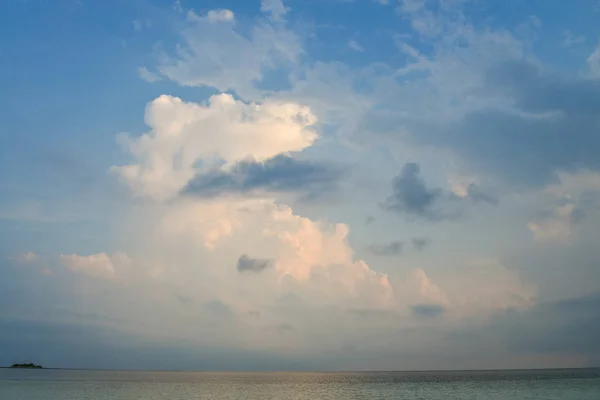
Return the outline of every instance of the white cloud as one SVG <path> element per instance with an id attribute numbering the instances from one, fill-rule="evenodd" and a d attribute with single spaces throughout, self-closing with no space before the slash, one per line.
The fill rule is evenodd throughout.
<path id="1" fill-rule="evenodd" d="M 261 12 L 265 13 L 270 15 L 273 20 L 280 20 L 284 17 L 288 10 L 283 3 L 282 0 L 261 0 Z"/>
<path id="2" fill-rule="evenodd" d="M 472 261 L 459 271 L 459 279 L 452 280 L 447 286 L 451 294 L 450 301 L 458 307 L 465 309 L 469 312 L 487 312 L 496 310 L 521 309 L 533 306 L 536 300 L 537 290 L 535 286 L 523 282 L 515 271 L 511 271 L 499 259 L 491 258 Z"/>
<path id="3" fill-rule="evenodd" d="M 218 22 L 234 21 L 235 17 L 234 13 L 230 10 L 226 9 L 219 9 L 217 10 L 212 10 L 207 13 L 207 17 L 209 21 Z"/>
<path id="4" fill-rule="evenodd" d="M 467 198 L 469 195 L 469 189 L 470 185 L 474 184 L 474 180 L 464 179 L 451 179 L 450 181 L 451 191 L 457 196 L 461 198 Z"/>
<path id="5" fill-rule="evenodd" d="M 402 290 L 396 290 L 404 293 L 403 304 L 424 304 L 439 305 L 444 307 L 447 315 L 454 318 L 475 317 L 484 317 L 499 310 L 528 308 L 535 304 L 537 291 L 534 286 L 523 283 L 517 274 L 509 269 L 498 260 L 493 258 L 472 261 L 452 269 L 452 274 L 442 274 L 435 283 L 422 268 L 412 269 L 404 281 L 400 283 Z"/>
<path id="6" fill-rule="evenodd" d="M 141 66 L 143 67 L 139 67 L 137 71 L 139 76 L 144 80 L 150 83 L 153 83 L 162 80 L 161 76 L 155 73 L 150 71 L 145 67 Z"/>
<path id="7" fill-rule="evenodd" d="M 196 166 L 200 161 L 207 167 L 216 165 L 223 160 L 228 165 L 250 157 L 259 162 L 282 153 L 299 151 L 311 145 L 319 137 L 312 127 L 317 121 L 309 108 L 293 103 L 266 101 L 260 104 L 237 101 L 229 94 L 219 94 L 211 97 L 206 105 L 185 102 L 178 98 L 164 95 L 149 104 L 146 111 L 146 122 L 151 128 L 150 132 L 138 138 L 122 136 L 120 140 L 124 148 L 130 152 L 136 160 L 135 164 L 112 168 L 124 181 L 128 183 L 135 194 L 161 200 L 176 196 L 197 172 Z"/>
<path id="8" fill-rule="evenodd" d="M 558 182 L 546 186 L 541 194 L 547 196 L 552 205 L 550 211 L 538 218 L 529 222 L 528 227 L 534 235 L 535 239 L 539 241 L 551 241 L 565 244 L 571 242 L 578 232 L 579 226 L 587 221 L 594 221 L 596 214 L 595 209 L 600 208 L 595 197 L 588 195 L 600 192 L 600 173 L 587 170 L 580 170 L 572 173 L 561 172 L 557 174 Z"/>
<path id="9" fill-rule="evenodd" d="M 425 7 L 425 0 L 399 0 L 400 5 L 400 9 L 404 12 L 411 13 L 423 10 Z"/>
<path id="10" fill-rule="evenodd" d="M 408 287 L 416 289 L 417 295 L 409 300 L 416 303 L 419 302 L 425 304 L 436 304 L 448 307 L 450 304 L 446 294 L 436 285 L 432 282 L 426 272 L 420 268 L 416 268 L 411 271 L 408 278 Z"/>
<path id="11" fill-rule="evenodd" d="M 62 264 L 72 271 L 78 273 L 106 279 L 110 279 L 115 276 L 117 269 L 131 264 L 131 261 L 127 255 L 122 253 L 118 253 L 110 256 L 105 253 L 100 253 L 87 256 L 73 255 L 60 255 L 59 258 Z"/>
<path id="12" fill-rule="evenodd" d="M 137 19 L 132 21 L 133 28 L 135 32 L 140 32 L 146 28 L 151 28 L 152 26 L 152 21 L 148 19 L 141 20 Z"/>
<path id="13" fill-rule="evenodd" d="M 360 52 L 364 52 L 364 49 L 360 44 L 353 40 L 351 40 L 348 42 L 348 46 L 353 50 Z"/>
<path id="14" fill-rule="evenodd" d="M 134 30 L 138 32 L 142 30 L 143 28 L 143 22 L 139 20 L 135 20 L 132 22 Z"/>
<path id="15" fill-rule="evenodd" d="M 573 33 L 573 32 L 569 30 L 565 30 L 563 33 L 563 37 L 562 44 L 566 47 L 571 47 L 580 44 L 585 43 L 586 39 L 585 36 L 581 35 L 577 35 Z"/>
<path id="16" fill-rule="evenodd" d="M 591 73 L 593 77 L 595 77 L 600 78 L 600 46 L 599 44 L 591 55 L 587 58 L 587 62 Z"/>
<path id="17" fill-rule="evenodd" d="M 559 198 L 569 198 L 578 197 L 585 192 L 594 191 L 600 191 L 600 173 L 587 170 L 581 170 L 574 173 L 568 173 L 562 172 L 558 174 L 558 183 L 552 184 L 546 187 L 545 191 Z"/>
<path id="18" fill-rule="evenodd" d="M 220 273 L 238 275 L 234 265 L 240 255 L 245 254 L 258 258 L 273 260 L 273 268 L 261 273 L 265 286 L 262 291 L 262 295 L 277 293 L 277 286 L 282 285 L 299 294 L 310 293 L 310 301 L 332 304 L 343 304 L 347 300 L 387 306 L 392 300 L 393 292 L 386 275 L 375 272 L 363 261 L 354 259 L 353 252 L 347 241 L 349 226 L 342 224 L 330 224 L 323 221 L 315 221 L 295 214 L 289 206 L 275 204 L 273 200 L 228 198 L 205 201 L 186 199 L 170 204 L 161 217 L 157 230 L 160 234 L 159 242 L 192 248 L 204 248 L 208 257 L 228 260 Z"/>
<path id="19" fill-rule="evenodd" d="M 204 86 L 213 87 L 222 92 L 233 91 L 245 99 L 258 99 L 262 96 L 256 86 L 264 77 L 265 71 L 282 67 L 295 68 L 303 51 L 298 37 L 292 32 L 281 26 L 275 26 L 265 22 L 261 22 L 252 27 L 247 35 L 238 32 L 234 24 L 217 23 L 191 13 L 188 19 L 190 23 L 182 33 L 184 42 L 172 56 L 163 55 L 161 64 L 156 68 L 162 75 L 183 85 L 190 86 Z"/>
<path id="20" fill-rule="evenodd" d="M 28 264 L 37 262 L 39 259 L 39 257 L 37 253 L 31 251 L 27 251 L 29 252 L 22 253 L 11 257 L 11 259 L 19 263 L 24 264 Z"/>
<path id="21" fill-rule="evenodd" d="M 575 209 L 573 204 L 567 204 L 565 205 L 556 207 L 552 212 L 552 215 L 538 220 L 529 222 L 528 227 L 532 232 L 535 239 L 540 241 L 553 240 L 565 242 L 571 238 L 573 234 L 573 230 L 574 220 L 573 213 Z"/>

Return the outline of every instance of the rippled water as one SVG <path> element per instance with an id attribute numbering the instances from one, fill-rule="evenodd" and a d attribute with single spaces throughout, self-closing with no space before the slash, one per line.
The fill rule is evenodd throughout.
<path id="1" fill-rule="evenodd" d="M 17 370 L 5 369 L 0 371 L 0 400 L 132 400 L 245 399 L 251 400 L 274 399 L 290 400 L 297 399 L 379 399 L 466 400 L 473 399 L 498 400 L 502 399 L 523 400 L 539 399 L 547 400 L 600 399 L 600 369 L 536 371 L 470 372 L 420 372 L 358 373 L 212 373 L 156 372 L 84 371 L 58 370 Z"/>

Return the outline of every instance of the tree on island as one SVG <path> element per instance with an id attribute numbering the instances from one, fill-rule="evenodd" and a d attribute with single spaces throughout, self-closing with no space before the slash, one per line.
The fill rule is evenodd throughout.
<path id="1" fill-rule="evenodd" d="M 32 363 L 25 363 L 23 364 L 14 364 L 10 367 L 13 368 L 22 368 L 35 369 L 39 369 L 44 368 L 40 365 L 39 365 Z"/>

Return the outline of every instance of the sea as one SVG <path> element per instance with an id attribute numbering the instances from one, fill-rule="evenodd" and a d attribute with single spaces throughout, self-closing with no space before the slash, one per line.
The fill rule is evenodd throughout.
<path id="1" fill-rule="evenodd" d="M 223 400 L 245 399 L 250 400 L 310 400 L 325 399 L 329 400 L 378 399 L 459 400 L 600 400 L 600 369 L 538 370 L 516 371 L 395 372 L 255 373 L 163 372 L 57 370 L 32 370 L 0 369 L 0 400 L 185 400 L 200 399 Z"/>

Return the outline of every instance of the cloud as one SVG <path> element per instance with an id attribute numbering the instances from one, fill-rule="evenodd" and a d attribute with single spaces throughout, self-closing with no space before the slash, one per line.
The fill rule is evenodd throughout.
<path id="1" fill-rule="evenodd" d="M 546 186 L 539 194 L 541 205 L 536 207 L 535 217 L 528 222 L 528 227 L 534 235 L 535 241 L 565 244 L 573 244 L 580 232 L 585 232 L 585 228 L 597 218 L 600 207 L 600 173 L 587 170 L 580 170 L 573 173 L 558 172 L 556 182 Z"/>
<path id="2" fill-rule="evenodd" d="M 266 259 L 259 259 L 251 258 L 245 254 L 240 256 L 237 262 L 237 267 L 236 267 L 239 272 L 252 272 L 259 273 L 269 268 L 272 264 L 272 260 Z"/>
<path id="3" fill-rule="evenodd" d="M 134 20 L 132 23 L 134 30 L 138 32 L 142 30 L 143 29 L 143 25 L 142 21 L 138 20 Z"/>
<path id="4" fill-rule="evenodd" d="M 444 287 L 448 294 L 450 303 L 455 307 L 473 312 L 485 310 L 526 310 L 535 304 L 537 296 L 537 288 L 535 284 L 523 281 L 518 272 L 507 268 L 500 260 L 493 258 L 487 258 L 472 261 L 461 267 L 459 271 L 452 271 L 460 275 L 460 279 L 453 282 L 445 282 Z"/>
<path id="5" fill-rule="evenodd" d="M 421 238 L 413 238 L 412 241 L 413 246 L 417 251 L 421 251 L 431 244 L 431 239 L 427 238 L 428 237 L 425 237 Z"/>
<path id="6" fill-rule="evenodd" d="M 164 76 L 184 86 L 203 87 L 211 87 L 221 92 L 232 91 L 246 100 L 257 100 L 263 97 L 258 87 L 269 71 L 284 68 L 289 69 L 298 63 L 303 52 L 300 40 L 295 34 L 279 24 L 271 24 L 265 21 L 259 22 L 247 29 L 231 22 L 234 16 L 226 11 L 215 12 L 207 17 L 199 17 L 193 13 L 189 13 L 188 24 L 182 32 L 183 43 L 171 54 L 162 54 L 156 69 Z M 283 14 L 276 0 L 262 3 L 274 19 L 282 18 Z"/>
<path id="7" fill-rule="evenodd" d="M 38 254 L 34 252 L 30 251 L 23 253 L 14 256 L 10 258 L 20 264 L 28 264 L 37 262 L 40 258 Z"/>
<path id="8" fill-rule="evenodd" d="M 486 203 L 492 205 L 498 205 L 498 200 L 494 197 L 484 192 L 474 183 L 465 184 L 459 183 L 453 183 L 452 187 L 451 189 L 454 195 L 461 199 L 465 199 L 470 201 L 473 203 Z"/>
<path id="9" fill-rule="evenodd" d="M 432 220 L 437 220 L 443 218 L 441 212 L 437 209 L 436 205 L 442 196 L 442 191 L 439 189 L 432 189 L 428 188 L 420 174 L 420 168 L 419 164 L 413 163 L 406 163 L 403 167 L 401 173 L 392 181 L 392 188 L 393 192 L 387 199 L 384 204 L 384 208 L 389 211 L 400 213 L 404 213 Z"/>
<path id="10" fill-rule="evenodd" d="M 258 104 L 238 101 L 228 94 L 213 95 L 206 105 L 185 102 L 178 98 L 164 95 L 156 99 L 148 105 L 145 119 L 152 131 L 136 138 L 124 135 L 119 138 L 121 145 L 133 155 L 137 163 L 112 169 L 127 183 L 136 195 L 149 197 L 159 201 L 176 196 L 198 172 L 198 163 L 210 170 L 224 161 L 229 166 L 251 157 L 257 162 L 262 162 L 282 153 L 298 151 L 310 146 L 319 137 L 312 127 L 316 122 L 316 118 L 307 107 L 292 103 L 269 101 Z M 280 158 L 272 162 L 280 161 L 287 167 L 300 167 L 292 162 L 284 163 L 285 158 Z M 266 178 L 268 171 L 261 176 Z"/>
<path id="11" fill-rule="evenodd" d="M 295 329 L 291 324 L 287 323 L 282 323 L 278 325 L 277 329 L 279 333 L 284 333 L 292 331 Z"/>
<path id="12" fill-rule="evenodd" d="M 474 171 L 499 178 L 512 185 L 538 188 L 552 182 L 560 171 L 572 172 L 581 168 L 596 170 L 600 169 L 600 163 L 592 150 L 600 145 L 600 140 L 594 133 L 597 128 L 598 110 L 600 106 L 600 83 L 579 78 L 568 78 L 548 73 L 529 63 L 520 61 L 512 61 L 497 65 L 487 70 L 484 76 L 485 85 L 481 89 L 513 104 L 512 109 L 498 106 L 469 111 L 461 120 L 442 126 L 422 126 L 415 128 L 415 143 L 450 149 Z"/>
<path id="13" fill-rule="evenodd" d="M 413 291 L 413 293 L 407 293 L 412 301 L 416 300 L 425 303 L 440 304 L 445 305 L 450 304 L 447 294 L 439 286 L 432 282 L 426 271 L 420 268 L 416 268 L 411 271 L 406 279 L 408 282 L 407 286 L 409 290 Z"/>
<path id="14" fill-rule="evenodd" d="M 406 37 L 397 37 L 398 48 L 410 61 L 396 71 L 397 80 L 387 79 L 387 90 L 378 93 L 377 108 L 373 108 L 362 122 L 363 132 L 397 139 L 401 147 L 436 150 L 463 171 L 493 180 L 514 189 L 541 188 L 555 179 L 558 172 L 572 172 L 580 168 L 598 170 L 600 165 L 592 150 L 600 145 L 597 134 L 600 86 L 598 82 L 582 75 L 560 73 L 544 65 L 531 51 L 532 35 L 539 33 L 539 21 L 527 20 L 517 30 L 499 29 L 484 24 L 481 28 L 471 23 L 464 8 L 455 2 L 404 1 L 400 6 L 402 15 L 410 20 L 413 32 L 410 40 Z M 588 61 L 592 72 L 594 63 L 593 54 Z"/>
<path id="15" fill-rule="evenodd" d="M 154 83 L 159 81 L 163 79 L 161 76 L 155 73 L 150 71 L 145 67 L 141 66 L 143 67 L 139 67 L 137 71 L 139 76 L 144 80 L 150 83 Z"/>
<path id="16" fill-rule="evenodd" d="M 535 285 L 523 282 L 518 273 L 508 268 L 497 259 L 483 259 L 464 262 L 452 266 L 448 265 L 443 272 L 438 271 L 433 279 L 423 268 L 413 268 L 402 280 L 402 285 L 396 288 L 399 298 L 399 304 L 405 304 L 414 315 L 413 305 L 435 305 L 443 307 L 445 316 L 452 319 L 471 318 L 487 316 L 505 310 L 525 310 L 532 307 L 535 303 L 537 292 Z"/>
<path id="17" fill-rule="evenodd" d="M 272 272 L 258 276 L 257 284 L 262 296 L 270 296 L 278 285 L 274 286 L 276 281 L 287 282 L 283 287 L 288 287 L 289 291 L 300 294 L 307 293 L 312 301 L 327 304 L 389 304 L 393 299 L 393 291 L 387 275 L 373 270 L 364 261 L 354 259 L 352 249 L 347 242 L 348 226 L 344 224 L 333 224 L 296 215 L 291 207 L 275 203 L 269 199 L 247 199 L 231 198 L 204 200 L 186 198 L 166 205 L 166 211 L 158 217 L 154 231 L 161 234 L 155 238 L 157 248 L 172 247 L 204 252 L 204 257 L 216 260 L 209 263 L 215 268 L 224 264 L 223 257 L 230 263 L 237 263 L 239 259 L 230 259 L 233 248 L 239 254 L 260 254 L 262 260 L 272 260 Z M 199 259 L 183 260 L 184 264 L 199 265 L 208 263 L 198 254 Z M 238 279 L 234 277 L 223 282 L 224 288 Z M 242 268 L 249 268 L 250 262 L 242 260 Z M 238 300 L 249 305 L 259 298 L 255 298 L 251 303 L 249 299 Z M 210 274 L 211 269 L 207 267 L 205 273 Z M 252 263 L 253 267 L 263 264 Z M 142 218 L 148 221 L 149 215 Z"/>
<path id="18" fill-rule="evenodd" d="M 208 11 L 207 15 L 207 19 L 212 22 L 224 22 L 233 21 L 235 18 L 234 14 L 231 10 L 225 9 L 220 9 L 216 10 L 212 10 Z"/>
<path id="19" fill-rule="evenodd" d="M 210 171 L 198 173 L 182 191 L 186 194 L 202 197 L 207 197 L 230 193 L 236 193 L 251 194 L 258 191 L 269 192 L 302 192 L 309 194 L 319 195 L 333 190 L 342 174 L 341 170 L 323 163 L 299 160 L 286 155 L 279 155 L 261 162 L 257 162 L 253 160 L 245 160 L 238 162 L 228 169 L 216 168 Z"/>
<path id="20" fill-rule="evenodd" d="M 436 318 L 441 316 L 445 313 L 445 308 L 439 305 L 431 304 L 418 304 L 410 307 L 412 312 L 414 316 L 421 318 Z"/>
<path id="21" fill-rule="evenodd" d="M 146 106 L 147 133 L 119 137 L 129 160 L 112 170 L 131 190 L 132 195 L 154 200 L 122 202 L 114 237 L 126 239 L 128 256 L 105 253 L 60 256 L 64 268 L 53 269 L 52 276 L 38 277 L 26 268 L 6 268 L 9 279 L 0 279 L 0 324 L 7 314 L 41 320 L 70 320 L 85 326 L 97 354 L 78 341 L 75 348 L 110 366 L 158 361 L 161 368 L 204 367 L 288 369 L 298 363 L 313 369 L 344 367 L 389 369 L 464 365 L 484 360 L 487 367 L 510 360 L 517 367 L 524 348 L 541 353 L 558 350 L 583 354 L 597 331 L 590 303 L 538 305 L 538 285 L 553 272 L 547 263 L 508 263 L 503 254 L 474 262 L 471 253 L 485 254 L 498 237 L 487 237 L 482 224 L 488 222 L 499 235 L 522 214 L 516 209 L 536 195 L 549 196 L 549 212 L 532 218 L 537 237 L 574 237 L 578 210 L 591 217 L 586 195 L 598 185 L 591 153 L 597 143 L 590 139 L 583 150 L 576 141 L 597 127 L 594 80 L 556 76 L 527 54 L 529 46 L 507 31 L 471 26 L 455 1 L 409 1 L 395 2 L 413 27 L 413 34 L 393 38 L 409 64 L 398 69 L 378 63 L 364 68 L 333 61 L 315 61 L 315 53 L 304 56 L 303 39 L 289 29 L 285 5 L 278 1 L 262 2 L 264 15 L 252 21 L 242 15 L 215 9 L 203 15 L 188 12 L 179 47 L 161 58 L 155 74 L 183 85 L 209 88 L 197 93 L 220 93 L 197 103 L 163 95 Z M 322 192 L 334 187 L 343 175 L 334 163 L 314 161 L 313 155 L 330 156 L 335 159 L 376 160 L 370 189 L 386 166 L 409 154 L 422 163 L 405 163 L 384 206 L 387 210 L 434 221 L 461 215 L 465 206 L 499 203 L 487 190 L 487 184 L 506 184 L 501 193 L 519 189 L 522 184 L 544 189 L 513 196 L 478 222 L 474 242 L 436 228 L 435 237 L 445 237 L 439 250 L 418 258 L 422 266 L 384 265 L 386 274 L 359 258 L 350 242 L 365 240 L 365 232 L 351 232 L 344 220 L 351 211 L 360 224 L 365 208 L 350 192 L 351 210 L 335 205 L 327 209 L 297 202 L 295 194 Z M 426 161 L 439 170 L 477 178 L 439 188 L 420 173 Z M 21 327 L 38 341 L 52 331 L 51 340 L 66 349 L 73 332 L 61 339 L 61 329 Z M 401 254 L 403 241 L 371 245 L 374 254 Z M 556 135 L 553 124 L 567 118 L 580 124 L 565 123 L 575 142 Z M 28 349 L 27 335 L 10 327 L 9 343 Z M 361 148 L 338 147 L 358 131 L 367 133 Z M 431 240 L 416 237 L 406 244 L 420 252 Z M 574 258 L 594 265 L 594 257 L 573 247 Z M 563 282 L 576 275 L 566 255 Z M 393 222 L 378 217 L 378 229 L 397 229 Z M 540 297 L 555 298 L 562 294 L 541 286 Z M 573 332 L 574 341 L 566 340 L 570 324 L 585 332 Z M 59 358 L 80 357 L 80 352 L 60 351 Z M 581 239 L 592 242 L 595 227 L 590 219 L 588 236 Z M 538 348 L 532 342 L 537 335 L 547 335 Z M 448 334 L 465 329 L 465 337 L 457 339 Z M 17 304 L 7 301 L 17 294 L 24 299 Z M 77 273 L 104 278 L 83 280 Z M 560 307 L 567 308 L 573 320 L 561 314 Z M 480 341 L 470 347 L 473 330 Z M 322 133 L 327 140 L 312 148 Z M 520 241 L 515 251 L 530 243 Z M 565 321 L 551 321 L 552 314 Z"/>
<path id="22" fill-rule="evenodd" d="M 600 44 L 599 44 L 594 51 L 587 59 L 587 62 L 591 73 L 593 77 L 598 78 L 600 77 Z"/>
<path id="23" fill-rule="evenodd" d="M 360 44 L 353 40 L 351 40 L 348 42 L 348 46 L 353 50 L 359 52 L 364 52 L 364 49 Z"/>
<path id="24" fill-rule="evenodd" d="M 234 315 L 232 311 L 226 304 L 219 300 L 212 300 L 205 303 L 204 306 L 208 311 L 217 316 L 229 317 Z"/>
<path id="25" fill-rule="evenodd" d="M 261 0 L 261 12 L 265 13 L 270 15 L 273 20 L 281 20 L 285 15 L 288 11 L 288 8 L 286 8 L 281 0 Z"/>
<path id="26" fill-rule="evenodd" d="M 144 29 L 148 29 L 152 27 L 153 23 L 151 19 L 147 19 L 139 20 L 141 19 L 137 19 L 132 21 L 132 25 L 135 32 L 140 32 L 144 30 Z"/>
<path id="27" fill-rule="evenodd" d="M 234 101 L 230 95 L 213 96 L 206 107 L 163 96 L 149 105 L 145 120 L 154 128 L 152 133 L 125 143 L 138 163 L 131 167 L 138 172 L 137 176 L 129 175 L 119 167 L 114 170 L 130 184 L 134 194 L 146 194 L 159 201 L 170 199 L 197 174 L 219 168 L 223 171 L 233 171 L 244 177 L 247 187 L 265 185 L 285 186 L 285 176 L 275 174 L 275 166 L 284 166 L 290 173 L 295 167 L 300 172 L 319 172 L 286 156 L 276 155 L 295 150 L 288 138 L 276 139 L 287 131 L 305 142 L 298 149 L 310 146 L 316 137 L 310 126 L 314 120 L 308 109 L 291 104 L 273 101 L 257 105 Z M 342 225 L 333 227 L 293 215 L 291 209 L 282 205 L 276 207 L 271 199 L 246 200 L 241 197 L 224 199 L 178 199 L 164 203 L 165 210 L 161 214 L 144 217 L 144 225 L 155 218 L 159 224 L 154 230 L 162 235 L 155 248 L 165 248 L 169 242 L 178 248 L 187 245 L 197 250 L 199 244 L 212 253 L 204 257 L 224 257 L 233 248 L 239 249 L 240 254 L 262 248 L 261 253 L 274 261 L 275 275 L 280 279 L 290 277 L 298 282 L 295 290 L 312 292 L 315 301 L 320 298 L 325 302 L 389 302 L 391 289 L 385 275 L 374 272 L 364 262 L 353 260 L 345 239 L 346 228 Z M 178 262 L 207 265 L 201 258 Z M 262 292 L 266 297 L 274 290 L 266 286 Z M 177 168 L 187 171 L 179 180 Z M 268 168 L 257 168 L 260 161 Z M 231 109 L 232 105 L 241 107 L 238 111 Z M 257 161 L 243 163 L 250 157 Z M 165 194 L 163 185 L 169 185 Z M 270 119 L 273 130 L 269 131 Z M 155 259 L 163 257 L 160 252 Z M 265 150 L 266 145 L 274 150 Z"/>
<path id="28" fill-rule="evenodd" d="M 583 358 L 580 362 L 580 366 L 594 366 L 600 359 L 600 347 L 596 339 L 600 333 L 599 312 L 600 296 L 597 292 L 581 297 L 562 299 L 557 301 L 542 303 L 528 309 L 519 311 L 509 311 L 497 314 L 492 320 L 484 324 L 467 326 L 454 333 L 453 337 L 468 341 L 470 346 L 474 346 L 478 343 L 484 344 L 495 343 L 503 345 L 505 351 L 528 355 L 535 354 L 543 355 L 554 354 L 559 354 L 563 356 L 578 356 Z"/>
<path id="29" fill-rule="evenodd" d="M 573 234 L 574 225 L 582 219 L 585 215 L 583 211 L 577 208 L 572 204 L 566 204 L 561 206 L 558 206 L 549 213 L 545 213 L 541 218 L 528 223 L 528 228 L 533 232 L 535 240 L 542 241 L 552 240 L 554 241 L 565 242 L 570 240 Z"/>
<path id="30" fill-rule="evenodd" d="M 369 246 L 369 251 L 375 255 L 386 256 L 391 256 L 398 255 L 402 254 L 404 242 L 400 241 L 393 241 L 386 244 L 381 245 L 373 244 Z"/>
<path id="31" fill-rule="evenodd" d="M 565 30 L 563 33 L 563 39 L 561 43 L 566 47 L 571 47 L 580 44 L 585 43 L 586 39 L 585 36 L 581 35 L 577 35 L 572 32 L 569 30 Z"/>
<path id="32" fill-rule="evenodd" d="M 180 303 L 185 306 L 190 306 L 194 304 L 194 300 L 188 296 L 182 294 L 176 293 L 174 295 L 176 300 Z"/>
<path id="33" fill-rule="evenodd" d="M 74 254 L 70 255 L 59 255 L 60 262 L 69 269 L 74 272 L 100 278 L 111 279 L 116 275 L 117 269 L 128 266 L 131 262 L 130 258 L 126 254 L 118 253 L 110 256 L 105 253 L 99 253 L 86 256 L 82 256 Z"/>
<path id="34" fill-rule="evenodd" d="M 510 335 L 507 339 L 514 349 L 521 351 L 544 353 L 557 352 L 571 352 L 589 357 L 596 360 L 600 360 L 600 347 L 596 339 L 600 333 L 600 296 L 597 292 L 583 297 L 566 299 L 551 303 L 541 304 L 521 314 L 510 314 L 498 317 L 496 323 L 515 328 L 513 332 L 519 332 L 519 335 Z"/>

